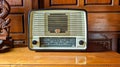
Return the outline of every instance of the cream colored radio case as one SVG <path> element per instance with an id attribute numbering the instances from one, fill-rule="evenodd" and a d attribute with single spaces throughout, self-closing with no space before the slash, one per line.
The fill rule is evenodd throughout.
<path id="1" fill-rule="evenodd" d="M 29 42 L 28 40 L 29 44 L 28 47 L 33 50 L 38 51 L 45 51 L 49 50 L 47 51 L 53 50 L 57 51 L 58 50 L 62 51 L 67 50 L 73 50 L 71 51 L 78 50 L 85 50 L 87 47 L 87 15 L 85 10 L 81 10 L 77 9 L 78 10 L 73 10 L 67 9 L 69 10 L 63 9 L 43 9 L 45 10 L 40 10 L 30 11 L 29 16 L 29 31 L 28 35 L 29 34 L 28 38 Z"/>

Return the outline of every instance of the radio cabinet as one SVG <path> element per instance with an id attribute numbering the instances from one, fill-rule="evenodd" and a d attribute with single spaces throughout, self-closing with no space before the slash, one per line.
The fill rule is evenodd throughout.
<path id="1" fill-rule="evenodd" d="M 43 50 L 45 51 L 48 50 L 72 50 L 70 51 L 75 50 L 86 50 L 87 46 L 87 14 L 85 10 L 79 10 L 75 9 L 77 10 L 67 9 L 46 9 L 42 10 L 43 9 L 39 10 L 31 11 L 29 15 L 29 34 L 28 32 L 29 36 L 28 38 L 29 40 L 29 48 L 33 50 L 38 50 L 36 51 L 41 50 L 39 51 Z"/>

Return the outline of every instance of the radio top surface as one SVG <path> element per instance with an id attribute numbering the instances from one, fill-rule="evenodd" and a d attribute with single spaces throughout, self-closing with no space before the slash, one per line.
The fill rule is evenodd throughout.
<path id="1" fill-rule="evenodd" d="M 46 50 L 85 50 L 87 47 L 87 18 L 86 11 L 82 10 L 54 10 L 56 9 L 52 10 L 53 9 L 49 10 L 41 10 L 31 11 L 29 15 L 29 34 L 28 38 L 29 42 L 29 48 L 33 50 L 39 50 L 37 51 L 41 50 L 39 51 Z"/>

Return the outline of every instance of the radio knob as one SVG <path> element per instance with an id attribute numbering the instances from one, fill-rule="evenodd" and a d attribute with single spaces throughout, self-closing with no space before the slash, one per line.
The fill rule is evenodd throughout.
<path id="1" fill-rule="evenodd" d="M 38 43 L 36 42 L 38 41 L 34 40 L 33 39 L 32 44 L 36 45 Z"/>
<path id="2" fill-rule="evenodd" d="M 81 39 L 79 42 L 80 45 L 83 45 L 84 43 L 83 39 L 82 41 Z"/>

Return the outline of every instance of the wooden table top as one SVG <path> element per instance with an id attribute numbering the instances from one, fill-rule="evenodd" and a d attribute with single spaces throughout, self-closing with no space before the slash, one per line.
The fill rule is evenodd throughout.
<path id="1" fill-rule="evenodd" d="M 112 51 L 104 52 L 37 52 L 29 50 L 26 46 L 25 48 L 13 48 L 10 52 L 4 53 L 0 53 L 0 65 L 119 65 L 120 67 L 120 54 L 117 53 Z"/>

